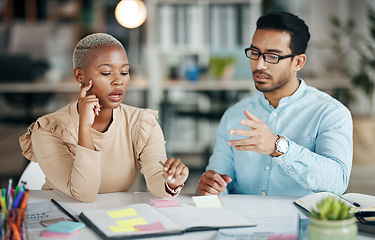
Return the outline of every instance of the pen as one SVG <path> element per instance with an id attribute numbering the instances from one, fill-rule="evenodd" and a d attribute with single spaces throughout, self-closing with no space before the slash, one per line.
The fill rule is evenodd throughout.
<path id="1" fill-rule="evenodd" d="M 356 202 L 352 201 L 349 200 L 341 196 L 340 196 L 342 199 L 348 202 L 357 207 L 360 207 L 360 204 Z"/>
<path id="2" fill-rule="evenodd" d="M 64 213 L 69 217 L 75 222 L 79 222 L 79 220 L 77 219 L 70 213 L 57 202 L 56 200 L 52 199 L 51 200 L 51 201 L 58 209 Z"/>
<path id="3" fill-rule="evenodd" d="M 8 185 L 6 198 L 7 204 L 9 204 L 9 200 L 11 195 L 11 191 L 13 180 L 12 178 L 9 178 L 9 182 Z"/>

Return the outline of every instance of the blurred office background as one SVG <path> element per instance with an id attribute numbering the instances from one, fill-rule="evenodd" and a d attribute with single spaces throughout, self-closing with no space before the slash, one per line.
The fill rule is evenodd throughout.
<path id="1" fill-rule="evenodd" d="M 375 194 L 375 150 L 372 146 L 375 140 L 374 102 L 373 93 L 375 77 L 375 2 L 371 0 L 152 0 L 143 0 L 147 10 L 147 20 L 138 27 L 132 28 L 121 26 L 115 16 L 115 10 L 120 0 L 0 0 L 0 187 L 5 185 L 9 177 L 18 178 L 28 163 L 23 157 L 17 139 L 25 132 L 28 125 L 42 115 L 56 110 L 77 99 L 79 87 L 73 78 L 71 55 L 77 41 L 88 34 L 96 32 L 106 32 L 120 40 L 126 48 L 131 66 L 131 83 L 123 103 L 139 107 L 146 107 L 159 110 L 159 120 L 164 132 L 168 155 L 181 158 L 191 169 L 191 176 L 184 191 L 193 193 L 215 144 L 215 131 L 221 116 L 226 109 L 240 99 L 255 92 L 249 61 L 244 54 L 244 49 L 250 45 L 252 35 L 255 29 L 255 23 L 259 16 L 267 12 L 279 10 L 290 11 L 305 20 L 310 29 L 311 37 L 307 53 L 308 60 L 300 75 L 308 84 L 330 94 L 350 108 L 354 121 L 354 155 L 352 175 L 348 191 Z M 132 4 L 128 5 L 119 16 L 131 16 Z M 145 190 L 141 176 L 134 190 Z"/>

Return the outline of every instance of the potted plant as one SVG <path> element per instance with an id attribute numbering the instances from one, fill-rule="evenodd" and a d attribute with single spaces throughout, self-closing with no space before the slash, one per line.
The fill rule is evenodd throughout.
<path id="1" fill-rule="evenodd" d="M 234 67 L 236 61 L 234 57 L 230 56 L 221 56 L 223 57 L 217 56 L 211 56 L 210 59 L 210 67 L 209 65 L 210 70 L 210 74 L 219 80 L 231 80 L 233 77 L 235 69 L 235 65 Z"/>
<path id="2" fill-rule="evenodd" d="M 317 205 L 317 210 L 313 210 L 311 213 L 311 221 L 308 227 L 308 240 L 355 240 L 357 236 L 358 231 L 354 215 L 354 211 L 342 201 L 339 198 L 329 197 L 320 201 Z"/>

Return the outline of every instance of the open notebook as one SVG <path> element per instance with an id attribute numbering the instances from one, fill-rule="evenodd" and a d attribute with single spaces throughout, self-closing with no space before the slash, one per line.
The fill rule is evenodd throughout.
<path id="1" fill-rule="evenodd" d="M 310 212 L 315 209 L 317 205 L 321 200 L 330 196 L 335 198 L 339 198 L 349 206 L 350 206 L 357 211 L 375 211 L 375 196 L 357 193 L 347 193 L 340 196 L 334 194 L 329 192 L 321 192 L 317 193 L 314 193 L 300 198 L 295 200 L 295 204 L 300 206 L 306 210 Z"/>
<path id="2" fill-rule="evenodd" d="M 90 210 L 85 211 L 80 214 L 80 218 L 99 235 L 105 239 L 116 239 L 137 238 L 151 236 L 157 236 L 179 234 L 186 232 L 208 230 L 213 230 L 222 228 L 241 227 L 248 227 L 256 225 L 234 212 L 226 208 L 198 208 L 192 205 L 182 204 L 181 206 L 164 208 L 156 208 L 144 203 L 139 204 L 134 204 L 114 209 Z"/>
<path id="3" fill-rule="evenodd" d="M 375 215 L 375 196 L 365 194 L 355 193 L 348 193 L 341 195 L 343 196 L 338 196 L 328 192 L 322 192 L 318 193 L 314 193 L 300 198 L 294 201 L 298 205 L 310 212 L 314 209 L 316 210 L 317 203 L 323 199 L 329 196 L 336 197 L 334 198 L 339 198 L 343 201 L 349 206 L 351 206 L 354 211 L 359 212 L 374 212 Z M 357 220 L 358 230 L 361 231 L 371 233 L 375 233 L 375 224 L 364 224 Z M 370 219 L 375 223 L 375 218 Z"/>

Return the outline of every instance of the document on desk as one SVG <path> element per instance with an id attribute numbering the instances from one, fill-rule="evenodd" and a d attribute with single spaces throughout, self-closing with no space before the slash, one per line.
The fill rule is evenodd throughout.
<path id="1" fill-rule="evenodd" d="M 104 239 L 133 238 L 137 237 L 158 236 L 180 234 L 185 232 L 209 230 L 213 230 L 222 228 L 243 227 L 255 226 L 255 224 L 246 219 L 234 212 L 226 208 L 208 209 L 201 209 L 191 205 L 181 204 L 181 206 L 164 208 L 157 208 L 144 203 L 123 206 L 125 207 L 112 209 L 90 210 L 85 211 L 80 214 L 80 218 L 99 235 Z"/>
<path id="2" fill-rule="evenodd" d="M 27 204 L 27 213 L 28 229 L 36 229 L 45 228 L 55 223 L 62 221 L 72 221 L 70 217 L 69 217 L 61 211 L 49 200 L 45 200 L 41 201 L 31 202 Z M 76 214 L 76 210 L 69 209 L 70 212 Z"/>
<path id="3" fill-rule="evenodd" d="M 281 239 L 296 240 L 298 236 L 299 230 L 299 224 L 300 218 L 298 213 L 294 215 L 286 216 L 265 216 L 247 217 L 248 220 L 257 224 L 257 226 L 250 228 L 228 229 L 220 229 L 218 239 L 224 239 L 228 240 L 233 239 L 255 239 L 259 240 L 264 239 Z"/>

